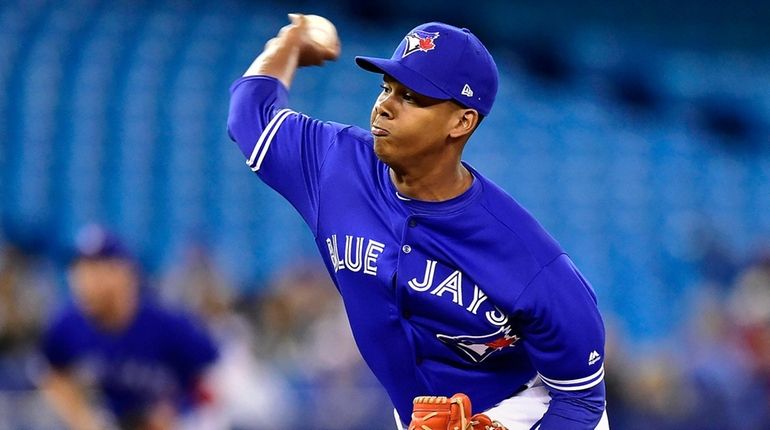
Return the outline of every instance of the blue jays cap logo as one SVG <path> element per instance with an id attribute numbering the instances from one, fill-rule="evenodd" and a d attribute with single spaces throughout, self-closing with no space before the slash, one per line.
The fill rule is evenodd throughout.
<path id="1" fill-rule="evenodd" d="M 434 42 L 439 36 L 439 32 L 428 32 L 420 30 L 416 30 L 405 37 L 406 44 L 402 58 L 403 58 L 415 52 L 420 51 L 426 52 L 434 49 L 436 46 Z"/>
<path id="2" fill-rule="evenodd" d="M 437 334 L 437 338 L 446 344 L 462 357 L 475 363 L 481 363 L 488 357 L 494 353 L 509 347 L 513 347 L 520 337 L 511 333 L 512 329 L 511 326 L 506 326 L 493 333 L 487 335 L 477 336 L 449 336 L 441 334 Z"/>

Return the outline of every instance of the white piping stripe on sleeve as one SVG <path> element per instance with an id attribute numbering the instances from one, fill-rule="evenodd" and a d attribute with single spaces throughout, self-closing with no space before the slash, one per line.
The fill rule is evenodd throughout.
<path id="1" fill-rule="evenodd" d="M 265 138 L 273 127 L 275 123 L 279 120 L 281 116 L 286 114 L 286 112 L 290 112 L 290 109 L 282 109 L 277 112 L 275 116 L 270 120 L 265 128 L 262 132 L 257 142 L 254 147 L 251 155 L 247 161 L 247 165 L 251 166 L 254 165 L 255 161 L 265 139 Z"/>
<path id="2" fill-rule="evenodd" d="M 555 389 L 562 391 L 577 391 L 586 389 L 591 388 L 599 384 L 603 379 L 604 373 L 604 369 L 602 368 L 594 381 L 588 383 L 583 385 L 559 385 L 553 384 L 545 380 L 545 378 L 541 376 L 545 384 Z"/>
<path id="3" fill-rule="evenodd" d="M 582 383 L 591 380 L 595 378 L 604 371 L 603 364 L 600 369 L 592 375 L 583 378 L 571 380 L 559 380 L 547 378 L 540 373 L 540 377 L 545 381 L 558 385 L 568 385 Z"/>
<path id="4" fill-rule="evenodd" d="M 268 151 L 270 145 L 274 137 L 281 125 L 290 114 L 297 113 L 293 111 L 289 111 L 281 117 L 275 125 L 272 130 L 266 141 L 264 142 L 264 146 L 258 159 L 256 165 L 252 169 L 255 173 L 259 170 L 266 155 Z"/>
<path id="5" fill-rule="evenodd" d="M 281 121 L 281 117 L 285 116 L 292 112 L 290 109 L 282 109 L 270 120 L 265 128 L 262 132 L 258 140 L 253 149 L 252 153 L 250 157 L 247 161 L 247 165 L 251 167 L 253 166 L 262 146 L 266 136 L 269 134 L 273 127 L 277 122 Z"/>
<path id="6" fill-rule="evenodd" d="M 577 391 L 591 388 L 599 384 L 603 379 L 603 374 L 602 377 L 593 382 L 587 384 L 576 386 L 555 386 L 546 382 L 546 385 L 550 386 L 555 389 L 562 391 Z"/>

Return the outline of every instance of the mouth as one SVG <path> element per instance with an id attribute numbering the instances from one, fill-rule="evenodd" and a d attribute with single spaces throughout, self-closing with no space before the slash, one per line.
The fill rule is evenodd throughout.
<path id="1" fill-rule="evenodd" d="M 382 137 L 387 136 L 391 133 L 389 131 L 379 127 L 372 125 L 371 128 L 371 134 L 376 137 Z"/>

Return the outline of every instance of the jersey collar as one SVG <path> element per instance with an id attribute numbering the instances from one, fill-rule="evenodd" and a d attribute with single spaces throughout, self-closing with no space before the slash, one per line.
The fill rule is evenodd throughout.
<path id="1" fill-rule="evenodd" d="M 475 201 L 480 194 L 482 186 L 477 173 L 471 166 L 464 162 L 463 164 L 473 176 L 473 180 L 470 188 L 460 195 L 448 200 L 440 201 L 425 201 L 409 198 L 398 193 L 398 192 L 390 177 L 388 166 L 382 163 L 381 175 L 384 175 L 383 180 L 386 184 L 386 192 L 389 198 L 393 200 L 398 205 L 407 207 L 412 213 L 433 214 L 447 214 L 459 211 L 463 209 Z"/>

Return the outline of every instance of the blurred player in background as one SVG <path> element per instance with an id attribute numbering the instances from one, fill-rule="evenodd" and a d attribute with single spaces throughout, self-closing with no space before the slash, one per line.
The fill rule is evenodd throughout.
<path id="1" fill-rule="evenodd" d="M 311 228 L 327 268 L 343 298 L 352 330 L 361 354 L 390 395 L 396 409 L 397 425 L 423 430 L 446 430 L 448 426 L 431 423 L 443 407 L 430 397 L 414 403 L 424 421 L 413 416 L 413 402 L 418 396 L 451 396 L 459 391 L 468 394 L 475 409 L 488 415 L 461 421 L 462 430 L 491 428 L 559 430 L 608 428 L 605 411 L 604 368 L 604 330 L 593 290 L 553 238 L 513 199 L 461 159 L 463 148 L 483 117 L 489 114 L 497 92 L 498 72 L 490 53 L 470 31 L 439 23 L 423 24 L 408 32 L 390 59 L 357 57 L 358 66 L 383 75 L 382 90 L 371 111 L 371 130 L 311 119 L 287 108 L 288 91 L 298 67 L 322 64 L 339 56 L 339 44 L 332 26 L 315 17 L 291 15 L 292 24 L 284 27 L 232 88 L 228 131 L 260 178 L 290 201 Z M 470 410 L 462 400 L 462 415 Z"/>
<path id="2" fill-rule="evenodd" d="M 74 303 L 53 319 L 43 338 L 42 351 L 50 366 L 41 386 L 45 396 L 69 428 L 76 430 L 116 428 L 131 430 L 160 430 L 178 428 L 182 418 L 210 400 L 204 375 L 217 358 L 217 350 L 200 323 L 181 313 L 169 311 L 158 306 L 143 292 L 140 273 L 134 260 L 118 239 L 100 227 L 89 226 L 77 238 L 77 255 L 70 269 L 69 280 Z M 103 414 L 104 406 L 111 413 Z"/>

